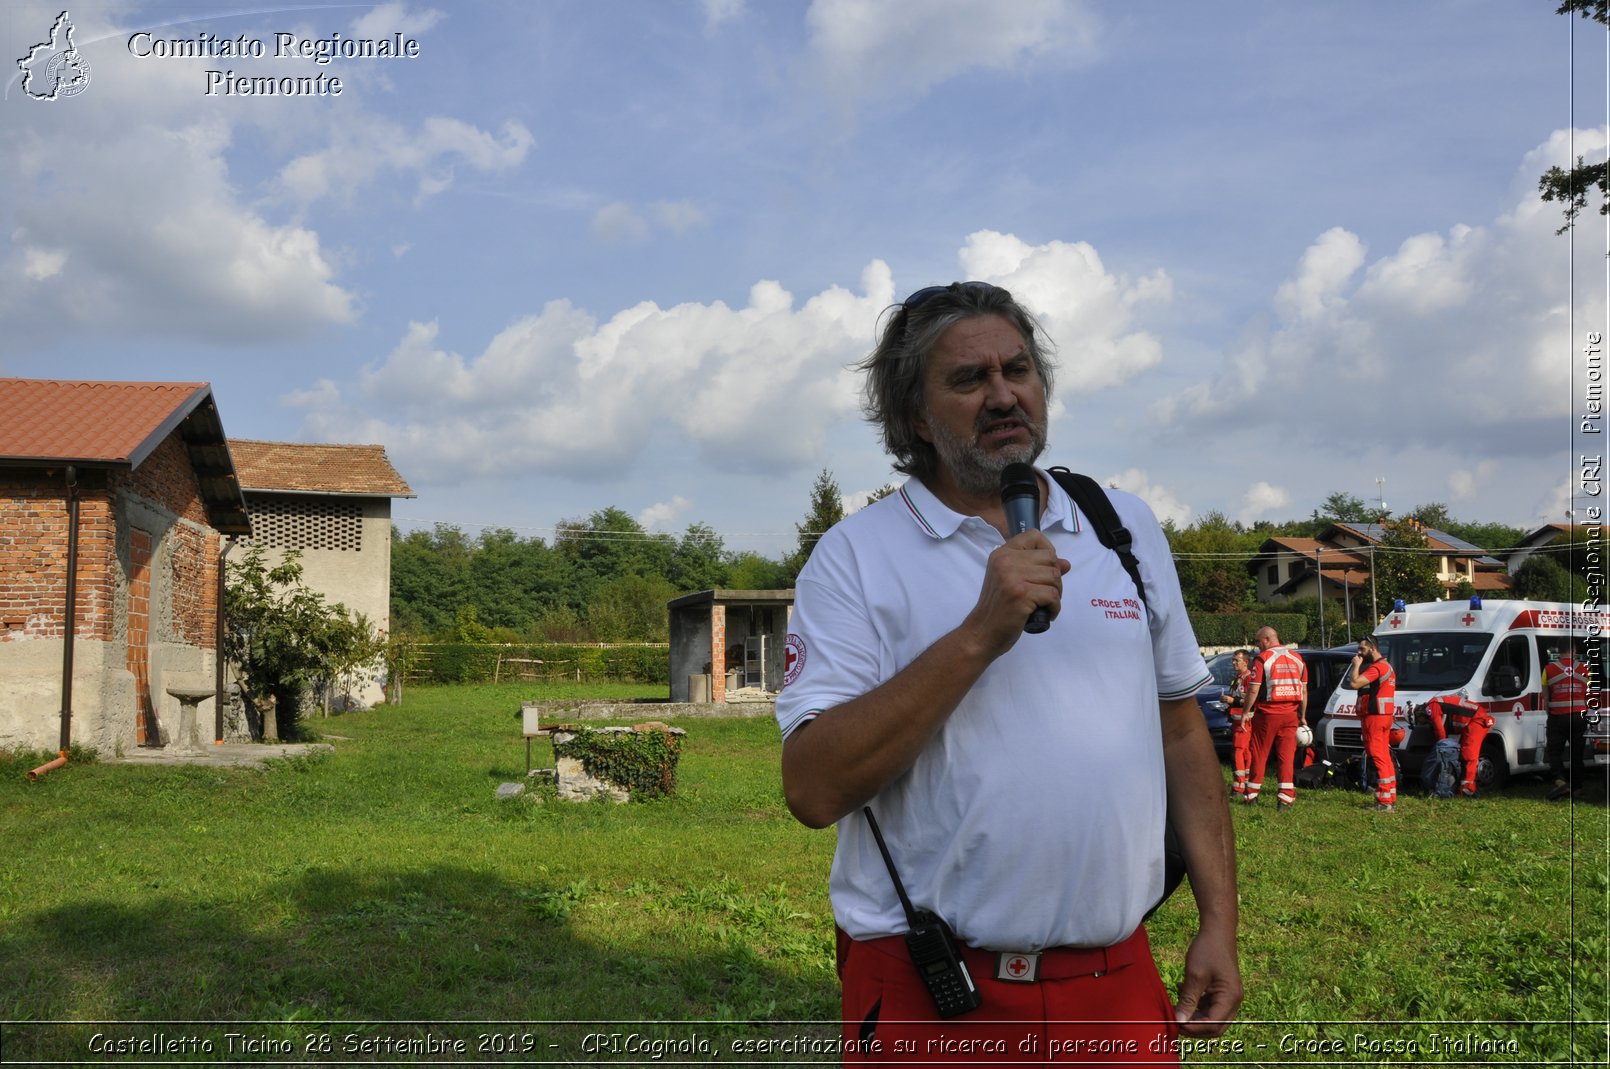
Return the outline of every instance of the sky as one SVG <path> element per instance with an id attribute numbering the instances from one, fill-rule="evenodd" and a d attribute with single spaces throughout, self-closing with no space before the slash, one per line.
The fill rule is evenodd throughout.
<path id="1" fill-rule="evenodd" d="M 789 552 L 818 472 L 830 471 L 853 508 L 897 477 L 860 410 L 859 361 L 891 303 L 928 284 L 976 278 L 1006 286 L 1040 319 L 1057 348 L 1058 375 L 1046 458 L 1143 496 L 1160 516 L 1185 525 L 1215 510 L 1243 522 L 1306 518 L 1334 491 L 1404 510 L 1439 501 L 1458 519 L 1533 527 L 1588 508 L 1580 457 L 1603 449 L 1580 432 L 1588 330 L 1606 331 L 1606 225 L 1597 214 L 1562 236 L 1560 207 L 1539 201 L 1536 180 L 1550 165 L 1606 158 L 1607 36 L 1596 24 L 1555 14 L 1555 0 L 1136 4 L 1107 0 L 465 0 L 379 4 L 75 3 L 66 10 L 80 81 L 58 85 L 39 72 L 62 50 L 61 4 L 10 0 L 0 13 L 0 377 L 210 382 L 228 435 L 279 441 L 380 443 L 418 496 L 394 505 L 401 527 L 509 528 L 528 539 L 612 505 L 672 535 L 702 522 L 734 550 Z M 319 56 L 349 41 L 403 43 L 404 56 Z M 297 95 L 245 95 L 263 82 L 306 87 Z"/>

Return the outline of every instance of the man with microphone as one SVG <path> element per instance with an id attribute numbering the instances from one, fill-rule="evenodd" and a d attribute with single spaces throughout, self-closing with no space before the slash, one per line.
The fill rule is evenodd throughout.
<path id="1" fill-rule="evenodd" d="M 797 581 L 785 686 L 778 702 L 784 788 L 791 811 L 806 825 L 839 830 L 829 887 L 839 938 L 846 1061 L 1098 1060 L 1170 1063 L 1184 1038 L 1222 1035 L 1240 1005 L 1234 851 L 1221 771 L 1193 694 L 1209 677 L 1188 622 L 1165 538 L 1145 503 L 1119 491 L 1109 495 L 1133 539 L 1145 595 L 1057 484 L 1030 468 L 1032 526 L 1007 522 L 1026 496 L 1022 470 L 1044 451 L 1052 369 L 1038 324 L 1004 289 L 980 281 L 924 288 L 894 307 L 866 361 L 866 407 L 906 484 L 826 532 Z M 1162 895 L 1165 810 L 1181 842 L 1201 923 L 1172 998 L 1159 977 L 1141 921 Z M 944 950 L 940 927 L 954 934 L 954 950 Z"/>

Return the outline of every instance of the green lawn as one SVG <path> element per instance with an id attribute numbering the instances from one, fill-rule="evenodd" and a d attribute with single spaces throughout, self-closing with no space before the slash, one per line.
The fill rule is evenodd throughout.
<path id="1" fill-rule="evenodd" d="M 536 1063 L 705 1061 L 705 1042 L 733 1063 L 732 1039 L 831 1035 L 837 1008 L 826 878 L 834 836 L 796 825 L 782 804 L 772 720 L 689 720 L 676 798 L 626 805 L 495 800 L 496 785 L 523 778 L 525 751 L 516 715 L 521 699 L 574 695 L 515 683 L 496 687 L 411 689 L 405 704 L 310 723 L 335 739 L 335 753 L 252 771 L 77 763 L 27 784 L 28 758 L 0 763 L 0 1060 L 95 1060 L 93 1036 L 147 1038 L 170 1060 L 430 1060 L 428 1043 L 465 1041 L 463 1059 Z M 1605 1054 L 1607 814 L 1603 803 L 1548 804 L 1543 785 L 1519 781 L 1503 794 L 1469 803 L 1408 796 L 1391 818 L 1369 812 L 1363 794 L 1309 792 L 1292 814 L 1238 809 L 1247 1021 L 1232 1032 L 1247 1052 L 1199 1052 L 1199 1060 L 1261 1064 L 1369 1061 L 1370 1043 L 1421 1044 L 1395 1060 L 1532 1063 Z M 1177 979 L 1192 917 L 1185 889 L 1152 920 L 1153 941 L 1170 983 Z M 585 1039 L 593 1032 L 687 1043 L 656 1052 Z M 1432 1049 L 1433 1032 L 1463 1042 L 1516 1043 L 1510 1053 Z M 47 1021 L 147 1022 L 116 1027 L 45 1025 Z M 192 1037 L 214 1044 L 211 1055 L 182 1047 Z"/>

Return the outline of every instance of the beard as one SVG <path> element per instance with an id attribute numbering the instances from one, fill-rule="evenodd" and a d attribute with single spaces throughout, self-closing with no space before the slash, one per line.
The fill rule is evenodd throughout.
<path id="1" fill-rule="evenodd" d="M 1033 421 L 1020 406 L 1015 406 L 1008 412 L 990 411 L 981 413 L 976 422 L 974 436 L 970 439 L 953 435 L 941 424 L 929 419 L 931 442 L 941 462 L 962 490 L 971 495 L 984 496 L 999 493 L 1001 474 L 1012 463 L 1033 463 L 1045 449 L 1047 442 L 1047 421 Z M 1015 419 L 1029 432 L 1029 443 L 1006 447 L 992 454 L 984 451 L 978 442 L 986 428 L 1005 419 Z"/>

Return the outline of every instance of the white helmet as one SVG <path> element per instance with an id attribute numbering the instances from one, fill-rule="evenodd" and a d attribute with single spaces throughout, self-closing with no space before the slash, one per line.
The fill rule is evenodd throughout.
<path id="1" fill-rule="evenodd" d="M 1314 739 L 1313 729 L 1306 724 L 1301 724 L 1296 731 L 1296 741 L 1298 746 L 1303 747 L 1312 746 Z"/>

